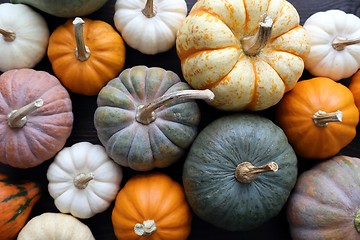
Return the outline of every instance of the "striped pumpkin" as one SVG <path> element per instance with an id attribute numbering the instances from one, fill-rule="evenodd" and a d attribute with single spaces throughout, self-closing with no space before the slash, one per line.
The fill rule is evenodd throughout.
<path id="1" fill-rule="evenodd" d="M 40 197 L 40 187 L 34 182 L 29 181 L 25 182 L 19 182 L 12 179 L 7 175 L 0 173 L 0 240 L 11 240 L 15 238 L 18 233 L 25 224 L 30 214 L 33 207 Z"/>

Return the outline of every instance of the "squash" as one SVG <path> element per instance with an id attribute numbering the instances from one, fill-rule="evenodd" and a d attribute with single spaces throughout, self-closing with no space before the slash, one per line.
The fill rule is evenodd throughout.
<path id="1" fill-rule="evenodd" d="M 50 34 L 47 23 L 41 15 L 28 6 L 21 4 L 2 3 L 0 6 L 0 50 L 1 54 L 0 63 L 0 71 L 4 72 L 11 69 L 32 68 L 37 64 L 45 57 L 47 49 L 49 37 Z"/>
<path id="2" fill-rule="evenodd" d="M 159 239 L 174 240 L 186 240 L 191 230 L 192 213 L 185 197 L 184 190 L 180 184 L 164 173 L 157 173 L 149 173 L 141 174 L 131 177 L 117 195 L 114 207 L 112 213 L 112 222 L 115 234 L 118 240 L 128 240 L 145 238 L 151 240 Z"/>
<path id="3" fill-rule="evenodd" d="M 35 204 L 37 203 L 41 196 L 41 190 L 39 185 L 35 182 L 27 180 L 28 181 L 21 181 L 18 179 L 14 179 L 10 176 L 1 172 L 0 174 L 0 239 L 5 240 L 13 240 L 16 236 L 20 230 L 25 224 Z"/>
<path id="4" fill-rule="evenodd" d="M 74 217 L 70 215 L 59 213 L 46 212 L 34 217 L 23 227 L 19 233 L 17 240 L 34 240 L 32 239 L 41 240 L 63 240 L 67 239 L 76 240 L 95 240 L 95 239 L 89 227 Z"/>
<path id="5" fill-rule="evenodd" d="M 176 34 L 187 14 L 187 3 L 183 0 L 137 0 L 133 1 L 123 0 L 117 0 L 115 4 L 114 24 L 116 28 L 121 34 L 127 44 L 131 47 L 143 53 L 152 55 L 170 50 L 171 48 L 175 46 Z"/>
<path id="6" fill-rule="evenodd" d="M 276 107 L 277 123 L 284 131 L 298 156 L 310 159 L 324 159 L 332 156 L 336 154 L 356 137 L 356 129 L 359 119 L 359 112 L 354 102 L 354 98 L 351 92 L 347 87 L 328 78 L 324 77 L 316 77 L 309 79 L 300 81 L 293 90 L 286 94 Z"/>
<path id="7" fill-rule="evenodd" d="M 312 15 L 305 21 L 303 26 L 306 30 L 310 39 L 311 50 L 305 61 L 305 67 L 313 76 L 326 77 L 330 78 L 336 81 L 350 77 L 360 68 L 360 50 L 359 46 L 360 40 L 360 18 L 355 15 L 350 13 L 346 13 L 341 10 L 333 9 L 328 11 L 317 12 Z"/>
<path id="8" fill-rule="evenodd" d="M 49 182 L 48 187 L 49 194 L 54 198 L 56 207 L 63 213 L 69 213 L 78 218 L 89 218 L 98 213 L 105 211 L 110 205 L 115 198 L 120 188 L 120 184 L 123 176 L 121 167 L 112 161 L 107 155 L 104 148 L 99 145 L 86 142 L 80 142 L 68 147 L 64 148 L 56 155 L 54 160 L 50 165 L 47 171 L 47 178 Z"/>
<path id="9" fill-rule="evenodd" d="M 354 100 L 356 105 L 360 112 L 360 72 L 359 70 L 351 77 L 349 86 L 348 86 L 354 97 Z"/>
<path id="10" fill-rule="evenodd" d="M 93 20 L 86 18 L 75 18 L 74 21 L 69 20 L 55 29 L 50 36 L 48 50 L 48 56 L 55 74 L 66 88 L 74 93 L 85 95 L 96 95 L 106 83 L 118 75 L 120 71 L 124 68 L 125 60 L 125 45 L 122 38 L 111 25 L 101 20 Z"/>
<path id="11" fill-rule="evenodd" d="M 156 168 L 164 168 L 179 160 L 184 154 L 194 139 L 197 133 L 197 127 L 200 121 L 200 110 L 194 99 L 212 99 L 214 95 L 210 90 L 192 90 L 189 85 L 182 81 L 176 73 L 157 67 L 137 66 L 123 70 L 118 77 L 110 81 L 100 92 L 97 99 L 97 108 L 94 115 L 94 123 L 100 142 L 104 145 L 109 156 L 116 162 L 122 166 L 127 167 L 140 171 L 146 171 Z"/>
<path id="12" fill-rule="evenodd" d="M 244 231 L 257 228 L 265 222 L 278 215 L 285 204 L 290 193 L 295 184 L 297 176 L 297 158 L 283 131 L 269 119 L 259 115 L 243 114 L 238 113 L 220 117 L 209 124 L 200 132 L 193 143 L 185 160 L 183 168 L 183 185 L 187 199 L 194 213 L 203 220 L 219 228 L 231 231 Z"/>
<path id="13" fill-rule="evenodd" d="M 299 22 L 299 16 L 293 5 L 284 0 L 270 0 L 254 1 L 234 0 L 230 1 L 216 0 L 211 1 L 200 0 L 195 3 L 179 30 L 176 41 L 176 50 L 181 63 L 181 67 L 184 78 L 194 89 L 211 89 L 215 95 L 214 101 L 208 102 L 215 108 L 228 111 L 238 111 L 245 110 L 256 111 L 266 109 L 274 105 L 282 98 L 284 93 L 292 89 L 304 71 L 304 61 L 310 50 L 310 46 L 306 32 Z"/>
<path id="14" fill-rule="evenodd" d="M 46 0 L 10 0 L 11 3 L 22 4 L 26 4 L 32 7 L 42 11 L 48 14 L 59 17 L 68 18 L 83 16 L 88 15 L 100 9 L 108 0 L 50 0 L 52 1 Z"/>
<path id="15" fill-rule="evenodd" d="M 20 69 L 18 70 L 9 70 L 3 73 L 0 77 L 0 131 L 2 137 L 0 141 L 0 162 L 18 168 L 28 168 L 37 166 L 47 160 L 51 159 L 59 150 L 63 148 L 72 131 L 73 121 L 72 102 L 67 91 L 61 84 L 57 78 L 47 72 L 30 69 Z"/>
<path id="16" fill-rule="evenodd" d="M 291 235 L 294 240 L 322 239 L 343 240 L 351 240 L 360 239 L 360 208 L 360 184 L 360 159 L 355 157 L 339 155 L 321 163 L 302 173 L 299 177 L 295 187 L 289 199 L 286 211 L 290 231 Z"/>

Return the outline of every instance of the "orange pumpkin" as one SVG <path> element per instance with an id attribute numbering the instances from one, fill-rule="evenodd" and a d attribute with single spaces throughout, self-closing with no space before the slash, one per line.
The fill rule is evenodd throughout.
<path id="1" fill-rule="evenodd" d="M 161 239 L 174 240 L 180 240 L 187 239 L 191 229 L 192 212 L 186 200 L 185 194 L 181 185 L 170 177 L 162 173 L 152 173 L 148 174 L 141 174 L 129 179 L 117 196 L 112 214 L 112 221 L 116 237 L 120 240 L 125 240 L 140 239 L 144 237 L 149 240 L 157 240 Z"/>
<path id="2" fill-rule="evenodd" d="M 119 33 L 109 24 L 100 20 L 95 20 L 77 18 L 73 21 L 69 20 L 64 24 L 57 27 L 51 35 L 49 40 L 48 51 L 48 57 L 52 65 L 53 70 L 55 74 L 66 88 L 72 92 L 85 95 L 96 95 L 106 83 L 118 75 L 120 71 L 124 68 L 125 60 L 125 45 L 123 40 Z"/>
<path id="3" fill-rule="evenodd" d="M 292 91 L 288 92 L 277 105 L 277 119 L 279 126 L 283 129 L 295 151 L 300 156 L 306 158 L 324 159 L 332 156 L 338 153 L 339 151 L 353 140 L 356 134 L 356 129 L 359 119 L 359 112 L 354 102 L 354 98 L 351 92 L 347 87 L 328 78 L 322 76 L 298 82 Z"/>
<path id="4" fill-rule="evenodd" d="M 351 80 L 349 86 L 350 91 L 352 92 L 354 97 L 355 103 L 359 110 L 360 110 L 360 71 L 359 69 L 351 78 Z"/>
<path id="5" fill-rule="evenodd" d="M 11 240 L 15 238 L 18 233 L 25 224 L 35 204 L 39 199 L 41 195 L 40 191 L 40 187 L 34 182 L 29 181 L 27 182 L 21 182 L 11 179 L 8 175 L 0 173 L 0 240 Z"/>

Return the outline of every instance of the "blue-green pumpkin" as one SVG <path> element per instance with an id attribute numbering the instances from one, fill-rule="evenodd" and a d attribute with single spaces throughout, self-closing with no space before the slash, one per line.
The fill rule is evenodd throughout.
<path id="1" fill-rule="evenodd" d="M 243 231 L 256 228 L 280 213 L 288 198 L 297 178 L 297 158 L 283 131 L 269 119 L 262 116 L 242 113 L 236 113 L 231 115 L 220 117 L 205 127 L 198 135 L 194 141 L 185 160 L 183 171 L 183 183 L 186 195 L 190 205 L 197 216 L 206 221 L 220 228 L 231 231 Z"/>

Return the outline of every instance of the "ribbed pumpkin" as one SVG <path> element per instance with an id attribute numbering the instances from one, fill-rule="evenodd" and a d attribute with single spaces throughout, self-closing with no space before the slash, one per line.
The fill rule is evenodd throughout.
<path id="1" fill-rule="evenodd" d="M 293 90 L 286 94 L 277 106 L 277 121 L 279 125 L 284 131 L 297 154 L 302 157 L 309 158 L 324 159 L 335 155 L 344 147 L 352 141 L 356 135 L 356 129 L 359 119 L 359 112 L 355 104 L 353 95 L 347 87 L 329 78 L 321 77 L 317 77 L 306 80 L 300 81 Z"/>
<path id="2" fill-rule="evenodd" d="M 178 32 L 176 43 L 177 53 L 181 62 L 182 72 L 186 81 L 195 89 L 210 89 L 215 93 L 215 99 L 210 104 L 218 109 L 235 111 L 242 110 L 262 110 L 274 105 L 282 98 L 283 94 L 293 88 L 302 74 L 304 67 L 304 61 L 310 50 L 310 45 L 305 31 L 299 23 L 299 16 L 295 8 L 288 1 L 280 0 L 268 0 L 256 1 L 234 0 L 229 1 L 221 0 L 199 0 L 194 5 Z"/>
<path id="3" fill-rule="evenodd" d="M 163 173 L 144 173 L 130 178 L 122 189 L 118 194 L 112 214 L 112 221 L 115 233 L 118 240 L 131 240 L 140 239 L 157 240 L 161 239 L 172 240 L 186 240 L 191 230 L 192 213 L 185 197 L 184 191 L 181 185 L 169 176 Z"/>
<path id="4" fill-rule="evenodd" d="M 287 214 L 288 221 L 291 234 L 294 240 L 326 239 L 337 240 L 360 240 L 360 159 L 348 156 L 336 156 L 317 165 L 303 173 L 299 177 L 295 187 L 288 201 Z"/>
<path id="5" fill-rule="evenodd" d="M 12 178 L 6 174 L 0 173 L 0 240 L 13 240 L 16 236 L 20 230 L 25 224 L 34 206 L 37 202 L 41 196 L 40 189 L 39 185 L 34 182 L 29 181 L 25 181 L 21 182 Z"/>
<path id="6" fill-rule="evenodd" d="M 0 141 L 0 162 L 14 167 L 23 168 L 28 168 L 36 166 L 53 157 L 59 150 L 63 148 L 72 131 L 73 121 L 72 102 L 67 91 L 61 84 L 57 78 L 47 72 L 30 69 L 20 69 L 18 70 L 10 70 L 4 73 L 0 77 L 0 133 L 2 137 Z"/>
<path id="7" fill-rule="evenodd" d="M 355 103 L 359 110 L 360 112 L 360 71 L 357 71 L 351 78 L 350 85 L 349 83 L 349 88 L 352 93 L 354 97 Z"/>
<path id="8" fill-rule="evenodd" d="M 238 231 L 254 229 L 278 214 L 286 202 L 291 190 L 295 184 L 297 176 L 297 158 L 285 135 L 281 129 L 268 119 L 260 116 L 247 114 L 234 114 L 219 118 L 208 125 L 199 133 L 192 145 L 184 163 L 183 174 L 183 183 L 187 199 L 191 207 L 200 218 L 220 228 L 231 231 Z"/>
<path id="9" fill-rule="evenodd" d="M 66 23 L 57 27 L 52 33 L 49 40 L 48 51 L 48 57 L 52 65 L 52 68 L 55 74 L 66 88 L 72 92 L 85 95 L 96 95 L 107 82 L 116 77 L 123 68 L 125 63 L 125 44 L 119 33 L 108 23 L 100 20 L 93 20 L 86 18 L 75 18 L 74 22 L 69 19 Z"/>

